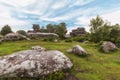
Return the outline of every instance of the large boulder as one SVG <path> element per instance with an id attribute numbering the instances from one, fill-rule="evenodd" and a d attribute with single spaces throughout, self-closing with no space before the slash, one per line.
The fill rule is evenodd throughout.
<path id="1" fill-rule="evenodd" d="M 74 46 L 71 50 L 70 48 L 67 52 L 76 54 L 81 56 L 82 55 L 87 55 L 88 54 L 87 51 L 80 46 L 78 45 Z"/>
<path id="2" fill-rule="evenodd" d="M 0 57 L 0 77 L 34 77 L 39 78 L 41 76 L 48 75 L 54 72 L 59 71 L 66 69 L 67 69 L 71 68 L 73 64 L 71 62 L 69 58 L 65 56 L 62 52 L 56 50 L 48 51 L 44 51 L 30 50 L 26 50 L 24 51 L 16 52 L 16 53 L 6 56 Z"/>
<path id="3" fill-rule="evenodd" d="M 107 42 L 103 42 L 103 44 L 101 46 L 102 51 L 106 52 L 104 53 L 109 53 L 111 51 L 115 51 L 117 48 L 115 44 L 109 41 L 105 41 Z"/>
<path id="4" fill-rule="evenodd" d="M 4 40 L 9 41 L 21 40 L 22 39 L 30 40 L 30 39 L 23 35 L 18 33 L 9 33 L 4 36 Z"/>

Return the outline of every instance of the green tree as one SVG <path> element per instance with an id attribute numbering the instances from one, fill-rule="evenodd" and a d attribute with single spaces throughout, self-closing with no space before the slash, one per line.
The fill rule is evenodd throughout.
<path id="1" fill-rule="evenodd" d="M 102 18 L 98 16 L 97 17 L 92 19 L 91 21 L 90 19 L 90 24 L 91 30 L 90 28 L 91 32 L 91 33 L 95 33 L 99 27 L 100 28 L 102 25 L 103 27 L 104 22 Z"/>
<path id="2" fill-rule="evenodd" d="M 27 35 L 25 31 L 23 30 L 18 30 L 17 33 L 21 34 L 26 36 Z"/>
<path id="3" fill-rule="evenodd" d="M 39 24 L 33 24 L 33 29 L 36 33 L 37 32 L 41 29 L 40 28 Z"/>
<path id="4" fill-rule="evenodd" d="M 116 24 L 117 25 L 113 25 L 111 31 L 110 30 L 110 34 L 109 37 L 110 35 L 110 39 L 112 42 L 116 42 L 115 43 L 120 41 L 120 25 Z"/>
<path id="5" fill-rule="evenodd" d="M 2 27 L 1 32 L 2 35 L 5 35 L 12 32 L 11 27 L 8 25 L 4 25 L 6 26 Z"/>
<path id="6" fill-rule="evenodd" d="M 46 28 L 43 26 L 42 26 L 40 30 L 40 32 L 43 32 L 44 33 L 48 32 Z"/>
<path id="7" fill-rule="evenodd" d="M 46 27 L 49 33 L 54 33 L 55 31 L 54 25 L 50 24 L 49 23 Z"/>
<path id="8" fill-rule="evenodd" d="M 67 32 L 66 28 L 66 24 L 65 23 L 61 23 L 57 25 L 53 25 L 55 26 L 55 33 L 58 34 L 61 39 L 64 39 L 65 37 L 66 32 Z"/>

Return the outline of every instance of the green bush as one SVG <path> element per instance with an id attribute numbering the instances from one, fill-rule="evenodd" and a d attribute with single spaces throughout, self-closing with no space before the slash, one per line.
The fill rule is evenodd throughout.
<path id="1" fill-rule="evenodd" d="M 46 38 L 44 38 L 43 41 L 50 41 L 50 42 L 54 41 L 54 38 L 50 37 Z"/>
<path id="2" fill-rule="evenodd" d="M 72 42 L 72 40 L 70 39 L 66 39 L 65 42 Z"/>
<path id="3" fill-rule="evenodd" d="M 73 41 L 81 42 L 85 42 L 83 41 L 87 40 L 87 38 L 82 36 L 78 36 L 80 37 L 73 37 Z"/>

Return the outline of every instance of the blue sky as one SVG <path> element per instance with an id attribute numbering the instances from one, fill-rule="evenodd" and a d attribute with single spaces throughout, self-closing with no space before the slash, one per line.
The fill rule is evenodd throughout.
<path id="1" fill-rule="evenodd" d="M 96 17 L 96 15 L 100 15 L 103 19 L 108 21 L 112 24 L 120 23 L 120 0 L 0 0 L 0 28 L 5 25 L 7 24 L 11 26 L 13 31 L 22 30 L 20 29 L 28 30 L 32 29 L 32 24 L 40 24 L 40 26 L 45 26 L 45 25 L 50 23 L 55 24 L 62 22 L 65 22 L 67 25 L 68 32 L 75 28 L 80 27 L 85 27 L 88 32 L 89 30 L 89 23 L 92 18 Z"/>

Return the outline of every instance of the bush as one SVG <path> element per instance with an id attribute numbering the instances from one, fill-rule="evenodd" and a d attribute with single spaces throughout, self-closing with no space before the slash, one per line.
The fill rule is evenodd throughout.
<path id="1" fill-rule="evenodd" d="M 26 35 L 25 36 L 27 35 L 25 31 L 23 30 L 19 30 L 16 32 L 22 35 Z"/>
<path id="2" fill-rule="evenodd" d="M 48 38 L 44 38 L 43 41 L 50 41 L 50 42 L 54 41 L 54 38 L 50 37 Z"/>
<path id="3" fill-rule="evenodd" d="M 65 42 L 72 42 L 72 40 L 70 39 L 66 39 Z"/>
<path id="4" fill-rule="evenodd" d="M 5 35 L 12 32 L 11 27 L 9 25 L 5 25 L 1 30 L 1 34 L 4 35 Z"/>
<path id="5" fill-rule="evenodd" d="M 85 42 L 83 41 L 87 40 L 87 38 L 82 36 L 78 36 L 80 37 L 75 37 L 74 36 L 73 41 L 81 42 Z"/>
<path id="6" fill-rule="evenodd" d="M 116 44 L 117 47 L 120 47 L 120 39 L 118 40 L 117 40 L 115 44 Z"/>

